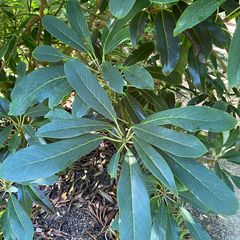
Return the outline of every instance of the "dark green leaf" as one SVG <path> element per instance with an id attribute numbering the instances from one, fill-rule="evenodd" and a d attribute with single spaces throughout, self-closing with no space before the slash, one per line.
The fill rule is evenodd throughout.
<path id="1" fill-rule="evenodd" d="M 120 19 L 124 17 L 129 13 L 133 6 L 136 0 L 121 0 L 123 1 L 115 0 L 110 0 L 109 5 L 110 10 L 112 14 L 116 17 Z"/>
<path id="2" fill-rule="evenodd" d="M 128 115 L 129 115 L 129 118 L 133 121 L 131 122 L 136 123 L 134 124 L 141 122 L 144 118 L 145 120 L 146 114 L 142 106 L 138 101 L 138 100 L 129 94 L 127 94 L 123 100 L 124 100 L 124 104 Z"/>
<path id="3" fill-rule="evenodd" d="M 91 41 L 90 33 L 88 27 L 87 22 L 80 4 L 79 5 L 79 1 L 75 0 L 69 0 L 67 4 L 67 13 L 68 19 L 72 27 L 79 36 L 84 46 L 87 46 L 88 50 L 92 50 L 93 49 Z"/>
<path id="4" fill-rule="evenodd" d="M 180 239 L 179 228 L 177 223 L 175 219 L 171 213 L 168 213 L 168 220 L 166 236 L 166 240 L 178 240 Z"/>
<path id="5" fill-rule="evenodd" d="M 43 193 L 41 191 L 38 187 L 34 187 L 30 185 L 28 186 L 26 186 L 28 193 L 32 200 L 33 201 L 37 204 L 39 205 L 48 212 L 52 214 L 56 213 L 55 212 L 55 208 L 47 196 Z"/>
<path id="6" fill-rule="evenodd" d="M 163 152 L 163 156 L 170 166 L 173 172 L 188 189 L 207 207 L 213 211 L 217 213 L 227 215 L 231 215 L 235 213 L 238 209 L 239 205 L 235 195 L 218 177 L 209 170 L 193 159 L 183 158 L 178 157 L 164 153 Z"/>
<path id="7" fill-rule="evenodd" d="M 125 66 L 129 65 L 127 66 L 133 65 L 141 61 L 145 60 L 151 55 L 154 50 L 154 46 L 153 42 L 147 42 L 149 43 L 145 43 L 141 44 L 139 48 L 134 50 L 129 57 L 128 56 L 124 63 L 124 67 Z"/>
<path id="8" fill-rule="evenodd" d="M 75 161 L 79 159 L 93 150 L 100 144 L 103 137 L 98 135 L 87 134 L 76 138 L 61 141 L 54 143 L 42 145 L 34 145 L 27 148 L 21 150 L 14 154 L 10 154 L 5 160 L 3 164 L 0 167 L 0 174 L 1 178 L 6 179 L 12 181 L 21 182 L 35 180 L 41 178 L 46 178 L 51 176 L 63 170 Z"/>
<path id="9" fill-rule="evenodd" d="M 80 118 L 87 114 L 90 109 L 88 105 L 77 95 L 76 95 L 74 99 L 74 101 L 72 107 L 72 113 L 75 117 Z"/>
<path id="10" fill-rule="evenodd" d="M 36 136 L 36 132 L 34 128 L 33 128 L 29 125 L 23 125 L 22 129 L 23 127 L 24 136 L 27 141 L 29 145 L 46 144 L 45 140 L 43 138 Z"/>
<path id="11" fill-rule="evenodd" d="M 202 211 L 202 212 L 209 213 L 210 211 L 210 209 L 204 205 L 204 203 L 199 200 L 197 196 L 193 195 L 192 193 L 188 191 L 183 191 L 185 192 L 179 192 L 179 197 L 187 203 L 191 204 L 193 207 L 198 209 Z"/>
<path id="12" fill-rule="evenodd" d="M 20 115 L 24 113 L 28 108 L 36 103 L 41 102 L 47 98 L 53 99 L 56 95 L 60 98 L 65 97 L 65 91 L 63 95 L 60 93 L 65 90 L 61 87 L 67 85 L 67 83 L 63 69 L 63 65 L 56 65 L 58 66 L 53 66 L 39 69 L 30 73 L 24 77 L 20 79 L 16 84 L 11 94 L 12 100 L 10 106 L 10 110 L 9 115 Z"/>
<path id="13" fill-rule="evenodd" d="M 4 211 L 6 212 L 4 212 L 2 217 L 0 219 L 1 229 L 5 240 L 16 240 L 16 237 L 13 232 L 10 225 L 9 218 L 7 210 Z"/>
<path id="14" fill-rule="evenodd" d="M 15 237 L 16 239 L 20 239 L 29 240 L 33 239 L 34 228 L 30 218 L 28 217 L 26 213 L 17 200 L 14 195 L 10 194 L 10 195 L 7 208 L 9 225 L 11 226 L 11 231 Z"/>
<path id="15" fill-rule="evenodd" d="M 207 232 L 202 228 L 201 224 L 199 224 L 196 220 L 195 221 L 191 215 L 185 208 L 181 207 L 180 210 L 182 216 L 186 224 L 188 229 L 195 240 L 211 240 L 211 239 Z"/>
<path id="16" fill-rule="evenodd" d="M 168 217 L 168 211 L 164 203 L 161 203 L 158 210 L 155 214 L 153 219 L 153 223 L 151 232 L 151 236 L 150 240 L 165 240 L 166 238 L 167 225 Z"/>
<path id="17" fill-rule="evenodd" d="M 189 74 L 193 83 L 196 88 L 203 92 L 205 91 L 206 86 L 207 70 L 205 62 L 204 63 L 200 62 L 199 58 L 196 55 L 193 48 L 190 48 L 188 56 L 188 68 Z"/>
<path id="18" fill-rule="evenodd" d="M 85 103 L 87 103 L 90 107 L 94 109 L 107 118 L 113 121 L 117 120 L 116 119 L 116 113 L 113 108 L 112 104 L 109 98 L 106 93 L 97 81 L 95 77 L 88 69 L 85 65 L 80 62 L 76 60 L 72 60 L 67 62 L 64 67 L 66 76 L 71 86 L 75 89 L 77 93 Z"/>
<path id="19" fill-rule="evenodd" d="M 82 43 L 77 33 L 70 28 L 61 20 L 60 20 L 53 16 L 44 16 L 42 20 L 43 27 L 44 26 L 47 30 L 48 32 L 61 41 L 66 44 L 80 51 L 88 52 L 88 50 L 84 44 L 85 43 Z"/>
<path id="20" fill-rule="evenodd" d="M 216 175 L 231 189 L 234 193 L 234 187 L 232 183 L 229 178 L 229 177 L 220 167 L 218 162 L 215 163 L 215 168 L 214 168 Z"/>
<path id="21" fill-rule="evenodd" d="M 150 89 L 150 90 L 154 88 L 154 82 L 152 77 L 148 71 L 140 66 L 136 65 L 131 65 L 133 66 L 128 66 L 124 68 L 124 75 L 127 81 L 132 85 L 137 88 L 142 89 Z"/>
<path id="22" fill-rule="evenodd" d="M 146 67 L 146 68 L 149 72 L 153 78 L 158 80 L 163 81 L 167 84 L 172 85 L 178 85 L 182 83 L 182 77 L 178 72 L 174 71 L 167 76 L 166 76 L 162 73 L 162 69 L 163 68 L 155 66 L 157 67 Z M 185 72 L 185 69 L 184 70 Z"/>
<path id="23" fill-rule="evenodd" d="M 154 149 L 151 145 L 140 139 L 136 137 L 134 137 L 133 143 L 138 153 L 144 164 L 151 173 L 162 183 L 170 190 L 177 195 L 177 191 L 175 181 L 171 170 L 166 162 L 159 152 Z"/>
<path id="24" fill-rule="evenodd" d="M 74 116 L 68 112 L 63 109 L 59 109 L 57 108 L 52 111 L 49 111 L 45 116 L 45 118 L 47 118 L 51 120 L 62 119 L 74 119 Z"/>
<path id="25" fill-rule="evenodd" d="M 33 53 L 33 57 L 39 61 L 46 62 L 57 62 L 62 61 L 68 58 L 67 56 L 66 56 L 58 50 L 57 49 L 47 45 L 43 45 L 36 48 Z"/>
<path id="26" fill-rule="evenodd" d="M 235 53 L 238 52 L 240 44 L 240 20 L 238 20 L 237 25 L 237 27 L 233 36 L 233 38 L 231 42 L 230 47 L 228 61 L 228 72 L 227 70 L 228 75 L 228 79 L 230 86 L 235 87 L 239 86 L 240 84 L 240 55 Z"/>
<path id="27" fill-rule="evenodd" d="M 6 127 L 0 132 L 0 147 L 3 147 L 5 142 L 6 141 L 8 137 L 10 132 L 11 132 L 13 126 L 11 125 L 10 125 Z"/>
<path id="28" fill-rule="evenodd" d="M 143 125 L 139 124 L 134 126 L 133 130 L 136 135 L 147 142 L 163 150 L 178 156 L 185 157 L 199 157 L 206 153 L 207 151 L 206 147 L 199 141 L 196 137 L 182 133 L 177 132 L 173 130 L 157 126 L 152 124 L 147 124 Z"/>
<path id="29" fill-rule="evenodd" d="M 8 141 L 8 147 L 11 153 L 15 153 L 20 145 L 21 143 L 21 136 L 16 132 L 15 132 Z"/>
<path id="30" fill-rule="evenodd" d="M 229 161 L 237 164 L 240 164 L 240 152 L 238 151 L 235 150 L 237 149 L 232 149 L 230 150 L 223 154 L 224 155 L 220 157 L 226 159 Z"/>
<path id="31" fill-rule="evenodd" d="M 216 11 L 219 6 L 227 0 L 199 0 L 192 3 L 191 3 L 183 13 L 179 19 L 178 19 L 176 27 L 174 30 L 174 35 L 178 35 L 179 34 L 185 30 L 191 28 L 201 22 L 208 18 L 214 11 Z"/>
<path id="32" fill-rule="evenodd" d="M 140 38 L 142 33 L 144 32 L 144 27 L 145 29 L 146 22 L 148 18 L 148 13 L 145 11 L 141 11 L 143 12 L 140 12 L 131 20 L 130 25 L 130 34 L 132 43 L 134 47 L 136 47 Z"/>
<path id="33" fill-rule="evenodd" d="M 130 151 L 128 151 L 125 158 L 122 168 L 120 177 L 118 185 L 118 192 L 117 192 L 119 208 L 120 215 L 119 216 L 119 223 L 121 240 L 137 240 L 150 239 L 152 219 L 151 221 L 150 204 L 148 193 L 142 177 L 141 171 L 139 167 L 136 159 Z"/>
<path id="34" fill-rule="evenodd" d="M 160 54 L 161 61 L 163 68 L 162 70 L 165 75 L 169 75 L 173 70 L 177 64 L 180 54 L 180 41 L 179 37 L 175 37 L 173 36 L 173 32 L 175 25 L 175 21 L 174 16 L 172 12 L 163 10 L 156 15 L 155 22 L 155 30 L 156 38 L 155 36 L 156 44 L 156 48 Z"/>
<path id="35" fill-rule="evenodd" d="M 108 165 L 108 173 L 111 177 L 112 178 L 116 178 L 117 176 L 118 165 L 119 163 L 120 157 L 120 153 L 118 152 L 114 154 L 112 155 L 114 156 L 112 156 Z"/>
<path id="36" fill-rule="evenodd" d="M 55 120 L 41 127 L 37 132 L 37 136 L 44 137 L 52 138 L 56 138 L 60 139 L 76 137 L 90 132 L 95 131 L 105 130 L 113 128 L 113 126 L 105 122 L 83 118 L 79 119 L 69 119 Z"/>
<path id="37" fill-rule="evenodd" d="M 106 81 L 109 87 L 113 90 L 118 93 L 123 93 L 124 81 L 124 80 L 121 74 L 116 66 L 114 66 L 109 62 L 104 62 L 102 65 L 102 72 L 104 80 Z"/>
<path id="38" fill-rule="evenodd" d="M 156 95 L 154 91 L 145 90 L 141 91 L 141 92 L 146 99 L 149 103 L 150 104 L 158 111 L 160 111 L 165 110 L 169 108 L 166 102 L 163 98 L 162 95 Z"/>
<path id="39" fill-rule="evenodd" d="M 105 43 L 103 50 L 104 54 L 108 54 L 125 41 L 129 39 L 129 27 L 124 27 L 124 28 L 119 30 L 112 38 L 107 39 L 107 41 Z"/>
<path id="40" fill-rule="evenodd" d="M 165 4 L 178 2 L 180 0 L 151 0 L 151 2 L 161 4 Z"/>
<path id="41" fill-rule="evenodd" d="M 143 124 L 165 125 L 170 124 L 180 127 L 189 131 L 194 132 L 201 130 L 205 130 L 213 132 L 221 132 L 230 130 L 235 127 L 237 123 L 236 119 L 229 114 L 220 110 L 203 106 L 188 106 L 184 107 L 162 111 L 154 114 L 144 120 L 142 123 Z"/>
<path id="42" fill-rule="evenodd" d="M 21 205 L 25 211 L 28 215 L 30 218 L 32 213 L 32 208 L 33 202 L 28 193 L 27 188 L 27 187 L 23 185 L 19 185 L 18 188 L 18 200 Z"/>
<path id="43" fill-rule="evenodd" d="M 29 108 L 25 114 L 25 116 L 32 117 L 41 117 L 46 115 L 50 110 L 48 106 L 45 106 L 41 104 L 39 104 L 33 107 Z"/>

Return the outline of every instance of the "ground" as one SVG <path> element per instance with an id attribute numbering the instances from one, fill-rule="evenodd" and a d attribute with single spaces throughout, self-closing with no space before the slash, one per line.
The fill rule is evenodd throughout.
<path id="1" fill-rule="evenodd" d="M 62 173 L 57 183 L 51 186 L 42 189 L 51 198 L 56 208 L 56 214 L 50 215 L 39 208 L 35 208 L 35 240 L 45 239 L 50 240 L 111 240 L 116 239 L 114 233 L 110 230 L 109 225 L 117 212 L 116 193 L 116 182 L 111 179 L 106 172 L 107 164 L 115 148 L 105 143 L 98 149 L 79 161 L 70 169 Z M 240 211 L 234 216 L 226 218 L 215 216 L 206 215 L 192 209 L 193 214 L 199 220 L 210 235 L 213 240 L 240 240 Z M 240 172 L 240 167 L 235 165 L 224 161 L 221 165 L 237 176 Z M 236 188 L 236 193 L 240 200 L 240 191 Z"/>

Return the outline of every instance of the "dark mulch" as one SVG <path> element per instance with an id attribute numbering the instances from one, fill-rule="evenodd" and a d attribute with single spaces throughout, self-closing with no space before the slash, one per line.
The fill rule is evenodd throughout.
<path id="1" fill-rule="evenodd" d="M 114 147 L 104 142 L 98 149 L 74 164 L 69 170 L 61 174 L 57 183 L 51 186 L 43 188 L 43 190 L 52 200 L 56 208 L 56 212 L 54 215 L 50 215 L 37 207 L 34 210 L 35 239 L 74 240 L 115 239 L 115 233 L 110 230 L 109 225 L 117 213 L 116 192 L 116 182 L 109 178 L 106 170 L 108 161 L 115 150 Z"/>

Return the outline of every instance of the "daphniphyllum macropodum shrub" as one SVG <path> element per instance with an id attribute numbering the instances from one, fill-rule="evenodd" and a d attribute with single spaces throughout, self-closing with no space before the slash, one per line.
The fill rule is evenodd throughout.
<path id="1" fill-rule="evenodd" d="M 54 207 L 48 198 L 40 191 L 39 186 L 51 184 L 56 181 L 58 173 L 66 169 L 79 159 L 97 148 L 102 141 L 109 141 L 117 148 L 108 165 L 108 172 L 111 178 L 117 178 L 117 195 L 119 212 L 114 220 L 120 240 L 174 240 L 183 239 L 185 229 L 197 240 L 206 240 L 211 238 L 185 207 L 187 203 L 204 212 L 225 215 L 234 215 L 238 209 L 238 201 L 234 193 L 234 185 L 240 187 L 240 178 L 233 175 L 219 164 L 223 158 L 236 164 L 240 164 L 239 142 L 239 130 L 236 119 L 239 115 L 239 108 L 231 103 L 231 99 L 237 99 L 240 95 L 237 88 L 240 83 L 240 23 L 236 20 L 239 14 L 239 1 L 209 0 L 181 1 L 177 0 L 103 0 L 87 1 L 69 0 L 53 15 L 46 5 L 41 5 L 39 23 L 35 31 L 34 25 L 30 26 L 23 42 L 15 41 L 16 52 L 15 56 L 16 62 L 7 54 L 13 40 L 6 41 L 1 51 L 6 77 L 13 80 L 0 100 L 0 113 L 3 124 L 0 134 L 1 156 L 0 175 L 4 206 L 1 213 L 1 227 L 4 239 L 11 240 L 29 240 L 33 238 L 34 230 L 31 219 L 33 201 L 53 214 Z M 65 111 L 61 105 L 75 92 L 71 113 Z M 230 21 L 237 24 L 234 35 L 229 32 L 227 25 Z M 26 47 L 30 48 L 25 59 L 20 53 L 20 49 L 24 52 Z M 28 46 L 36 44 L 34 51 Z"/>

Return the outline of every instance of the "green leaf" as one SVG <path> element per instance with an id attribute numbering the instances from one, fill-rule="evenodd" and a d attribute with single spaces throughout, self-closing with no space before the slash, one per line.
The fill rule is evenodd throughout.
<path id="1" fill-rule="evenodd" d="M 33 55 L 33 57 L 39 61 L 46 62 L 57 62 L 62 61 L 66 59 L 68 59 L 69 58 L 55 48 L 47 45 L 41 45 L 43 46 L 39 46 L 34 50 Z"/>
<path id="2" fill-rule="evenodd" d="M 11 153 L 15 153 L 20 145 L 21 143 L 21 136 L 17 133 L 19 132 L 15 132 L 8 141 L 8 147 Z"/>
<path id="3" fill-rule="evenodd" d="M 184 107 L 162 111 L 154 114 L 144 120 L 141 124 L 167 125 L 170 124 L 184 129 L 191 132 L 195 132 L 200 130 L 204 130 L 214 132 L 221 132 L 230 130 L 235 127 L 237 123 L 236 119 L 229 114 L 220 110 L 214 108 L 210 108 L 205 106 L 188 106 Z"/>
<path id="4" fill-rule="evenodd" d="M 195 208 L 201 210 L 202 212 L 209 213 L 210 211 L 210 210 L 207 206 L 206 207 L 204 203 L 199 200 L 197 196 L 193 195 L 192 193 L 188 191 L 183 191 L 185 192 L 179 192 L 179 197 L 184 201 L 187 203 L 188 203 Z"/>
<path id="5" fill-rule="evenodd" d="M 150 66 L 151 67 L 146 67 L 147 71 L 150 73 L 153 78 L 164 82 L 169 85 L 180 85 L 182 82 L 182 77 L 178 72 L 174 71 L 168 75 L 166 77 L 162 72 L 162 67 L 157 67 L 159 66 L 154 67 Z M 184 70 L 185 72 L 185 69 Z"/>
<path id="6" fill-rule="evenodd" d="M 33 202 L 28 193 L 27 188 L 27 187 L 23 185 L 19 185 L 18 188 L 18 200 L 21 205 L 25 211 L 28 215 L 30 217 L 31 217 L 32 211 Z"/>
<path id="7" fill-rule="evenodd" d="M 136 0 L 123 0 L 121 1 L 117 0 L 110 0 L 109 4 L 109 8 L 113 16 L 114 16 L 120 19 L 124 17 L 129 13 L 133 6 Z"/>
<path id="8" fill-rule="evenodd" d="M 145 27 L 148 17 L 148 13 L 145 11 L 141 11 L 131 20 L 130 25 L 130 33 L 132 44 L 135 48 L 136 47 L 141 36 L 141 35 L 144 31 Z"/>
<path id="9" fill-rule="evenodd" d="M 106 45 L 110 42 L 111 42 L 113 38 L 119 39 L 118 38 L 120 37 L 116 37 L 116 34 L 120 35 L 119 32 L 120 29 L 130 20 L 140 11 L 144 8 L 148 7 L 150 3 L 149 4 L 149 0 L 143 0 L 139 1 L 140 0 L 136 1 L 133 7 L 127 15 L 127 16 L 122 19 L 113 21 L 110 21 L 110 24 L 108 23 L 103 30 L 102 35 L 101 42 L 104 50 L 105 48 L 106 50 Z M 104 51 L 106 52 L 105 49 Z"/>
<path id="10" fill-rule="evenodd" d="M 85 103 L 87 103 L 90 107 L 94 109 L 107 118 L 115 122 L 117 117 L 112 105 L 111 101 L 106 93 L 97 81 L 95 77 L 88 69 L 85 65 L 80 62 L 76 60 L 71 60 L 65 64 L 64 68 L 67 79 L 73 88 Z"/>
<path id="11" fill-rule="evenodd" d="M 196 55 L 193 48 L 190 48 L 188 56 L 188 71 L 192 81 L 195 87 L 201 91 L 201 92 L 205 92 L 206 88 L 206 84 L 207 72 L 206 64 L 201 62 L 197 56 Z"/>
<path id="12" fill-rule="evenodd" d="M 114 50 L 117 47 L 124 42 L 129 39 L 129 27 L 124 27 L 124 28 L 119 30 L 112 38 L 108 38 L 106 42 L 105 43 L 103 50 L 104 54 L 107 54 Z"/>
<path id="13" fill-rule="evenodd" d="M 236 87 L 240 85 L 240 56 L 235 52 L 238 52 L 240 44 L 240 20 L 237 21 L 237 26 L 231 42 L 230 47 L 228 61 L 228 67 L 227 72 L 228 76 L 228 80 L 231 87 Z"/>
<path id="14" fill-rule="evenodd" d="M 208 234 L 196 220 L 194 220 L 190 213 L 183 207 L 180 207 L 180 211 L 183 218 L 191 235 L 193 236 L 195 240 L 211 240 L 210 236 Z"/>
<path id="15" fill-rule="evenodd" d="M 76 118 L 80 118 L 87 114 L 90 109 L 90 108 L 77 94 L 74 99 L 74 101 L 72 107 L 72 113 Z"/>
<path id="16" fill-rule="evenodd" d="M 0 112 L 1 116 L 2 114 L 6 116 L 9 110 L 9 101 L 3 97 L 0 96 Z"/>
<path id="17" fill-rule="evenodd" d="M 57 109 L 52 110 L 54 111 L 49 111 L 45 116 L 45 118 L 47 118 L 51 120 L 62 119 L 74 119 L 74 116 L 65 110 L 63 109 L 55 108 Z"/>
<path id="18" fill-rule="evenodd" d="M 70 28 L 61 20 L 60 20 L 53 16 L 44 16 L 42 20 L 42 23 L 43 25 L 49 33 L 59 40 L 75 49 L 80 50 L 78 51 L 88 52 L 88 50 L 84 44 L 85 43 L 82 43 L 77 33 Z"/>
<path id="19" fill-rule="evenodd" d="M 153 52 L 155 47 L 153 43 L 154 42 L 149 42 L 141 44 L 139 48 L 134 50 L 131 54 L 132 55 L 128 56 L 124 63 L 124 66 L 128 66 L 136 64 L 136 63 L 147 59 Z"/>
<path id="20" fill-rule="evenodd" d="M 135 137 L 134 136 L 133 143 L 139 155 L 147 169 L 162 183 L 170 190 L 174 193 L 177 194 L 177 190 L 174 178 L 171 170 L 166 162 L 159 152 L 155 150 L 152 146 L 139 138 Z"/>
<path id="21" fill-rule="evenodd" d="M 226 1 L 227 0 L 197 0 L 199 1 L 195 1 L 189 5 L 178 20 L 176 26 L 174 30 L 174 34 L 175 36 L 187 29 L 189 29 L 208 18 L 208 17 L 214 13 L 220 5 Z"/>
<path id="22" fill-rule="evenodd" d="M 107 83 L 109 87 L 110 88 L 116 92 L 119 93 L 123 93 L 124 81 L 124 80 L 121 74 L 116 66 L 114 66 L 109 62 L 103 62 L 102 66 L 102 70 L 103 78 Z"/>
<path id="23" fill-rule="evenodd" d="M 162 95 L 161 94 L 157 95 L 156 95 L 154 91 L 144 90 L 141 91 L 141 92 L 144 97 L 145 97 L 149 104 L 151 104 L 157 111 L 161 111 L 164 110 L 169 109 L 169 108 L 165 100 L 164 100 Z"/>
<path id="24" fill-rule="evenodd" d="M 173 172 L 186 187 L 208 208 L 217 213 L 225 215 L 233 215 L 238 210 L 239 204 L 237 199 L 233 192 L 213 173 L 209 170 L 193 159 L 183 158 L 164 153 L 162 152 L 163 156 L 170 166 Z"/>
<path id="25" fill-rule="evenodd" d="M 138 101 L 138 100 L 129 94 L 126 94 L 123 100 L 124 100 L 124 105 L 126 109 L 126 111 L 128 115 L 132 122 L 136 124 L 141 122 L 146 117 L 146 113 L 145 113 L 142 105 Z"/>
<path id="26" fill-rule="evenodd" d="M 150 203 L 148 193 L 142 177 L 141 171 L 139 167 L 136 159 L 130 151 L 128 151 L 125 158 L 121 171 L 120 179 L 119 179 L 117 195 L 118 199 L 119 209 L 119 218 L 120 236 L 121 240 L 137 240 L 150 239 L 152 219 L 151 218 L 150 207 Z"/>
<path id="27" fill-rule="evenodd" d="M 139 124 L 133 127 L 134 132 L 138 137 L 155 146 L 163 150 L 173 154 L 177 156 L 186 157 L 200 157 L 208 151 L 205 147 L 196 137 L 182 133 L 177 132 L 173 130 L 161 127 L 156 126 L 152 124 L 147 124 L 143 125 Z"/>
<path id="28" fill-rule="evenodd" d="M 236 187 L 240 189 L 240 177 L 238 176 L 232 175 L 230 176 L 233 182 L 236 186 Z"/>
<path id="29" fill-rule="evenodd" d="M 7 210 L 5 210 L 1 218 L 0 219 L 1 228 L 3 235 L 4 239 L 7 240 L 16 240 L 16 237 L 13 232 L 10 225 L 9 218 Z"/>
<path id="30" fill-rule="evenodd" d="M 165 4 L 178 2 L 180 0 L 149 0 L 154 3 Z"/>
<path id="31" fill-rule="evenodd" d="M 10 194 L 10 196 L 8 202 L 7 210 L 8 214 L 8 218 L 9 224 L 11 228 L 11 232 L 13 233 L 15 237 L 14 239 L 18 239 L 31 240 L 33 239 L 34 228 L 30 218 L 28 216 L 14 195 Z"/>
<path id="32" fill-rule="evenodd" d="M 33 201 L 37 204 L 41 206 L 44 209 L 51 214 L 54 214 L 56 212 L 55 208 L 47 196 L 43 193 L 41 191 L 38 187 L 34 187 L 30 185 L 26 186 L 28 193 L 32 200 Z"/>
<path id="33" fill-rule="evenodd" d="M 29 145 L 46 144 L 45 140 L 43 138 L 36 136 L 36 132 L 34 128 L 29 125 L 23 125 L 22 129 L 23 129 L 25 139 L 26 139 Z"/>
<path id="34" fill-rule="evenodd" d="M 0 167 L 0 177 L 7 180 L 12 181 L 20 182 L 36 180 L 36 179 L 49 177 L 63 170 L 75 161 L 79 159 L 93 150 L 100 144 L 103 137 L 98 135 L 88 134 L 79 137 L 61 141 L 54 143 L 42 145 L 34 145 L 23 149 L 13 154 L 8 155 L 8 156 Z"/>
<path id="35" fill-rule="evenodd" d="M 92 50 L 93 48 L 91 40 L 91 38 L 87 22 L 80 4 L 79 1 L 75 0 L 69 0 L 67 4 L 67 16 L 70 23 L 75 32 L 78 34 L 81 40 L 84 44 L 82 45 L 87 46 L 88 50 Z"/>
<path id="36" fill-rule="evenodd" d="M 148 89 L 152 90 L 154 87 L 154 82 L 152 77 L 148 71 L 140 66 L 136 65 L 131 65 L 133 66 L 126 66 L 124 69 L 124 75 L 127 81 L 132 85 L 137 88 L 142 89 Z"/>
<path id="37" fill-rule="evenodd" d="M 232 149 L 228 151 L 221 156 L 221 158 L 223 158 L 233 163 L 240 164 L 240 152 L 235 149 Z"/>
<path id="38" fill-rule="evenodd" d="M 173 32 L 175 25 L 175 21 L 173 13 L 165 10 L 163 10 L 156 15 L 155 22 L 155 32 L 156 48 L 160 54 L 160 57 L 163 68 L 162 70 L 165 75 L 169 75 L 174 69 L 178 62 L 180 55 L 180 41 L 179 37 L 175 37 L 173 36 Z"/>
<path id="39" fill-rule="evenodd" d="M 167 226 L 168 216 L 168 211 L 164 203 L 161 203 L 158 210 L 155 214 L 153 219 L 153 223 L 151 231 L 151 236 L 150 240 L 161 240 L 166 239 Z"/>
<path id="40" fill-rule="evenodd" d="M 11 94 L 12 100 L 10 104 L 10 110 L 9 115 L 20 115 L 26 112 L 27 108 L 37 103 L 41 102 L 47 98 L 55 98 L 55 94 L 56 95 L 60 96 L 62 91 L 63 91 L 62 86 L 65 86 L 67 83 L 63 69 L 62 65 L 53 66 L 49 67 L 41 68 L 30 73 L 24 77 L 20 79 L 17 82 Z M 65 91 L 61 97 L 61 98 L 65 96 Z"/>
<path id="41" fill-rule="evenodd" d="M 175 219 L 171 213 L 168 213 L 168 222 L 167 226 L 166 239 L 169 240 L 178 240 L 180 239 L 179 228 L 177 223 Z"/>
<path id="42" fill-rule="evenodd" d="M 216 162 L 214 168 L 216 175 L 231 189 L 234 193 L 234 187 L 232 183 L 229 178 L 229 176 L 224 172 L 226 171 L 222 170 L 218 162 Z"/>
<path id="43" fill-rule="evenodd" d="M 10 125 L 6 127 L 0 132 L 0 146 L 1 148 L 5 145 L 4 144 L 8 137 L 11 131 L 13 126 L 11 125 Z"/>
<path id="44" fill-rule="evenodd" d="M 121 153 L 117 152 L 115 153 L 114 153 L 110 160 L 109 164 L 108 165 L 108 173 L 111 177 L 112 178 L 116 178 L 117 176 L 118 165 L 119 163 L 120 158 L 120 154 Z"/>
<path id="45" fill-rule="evenodd" d="M 105 122 L 94 120 L 83 118 L 79 119 L 69 119 L 55 120 L 41 127 L 37 132 L 37 136 L 44 137 L 52 138 L 56 138 L 60 139 L 76 137 L 91 132 L 96 131 L 105 130 L 113 128 L 113 126 Z"/>
<path id="46" fill-rule="evenodd" d="M 48 106 L 45 106 L 41 104 L 39 104 L 33 107 L 29 108 L 25 114 L 25 116 L 30 117 L 41 117 L 46 115 L 50 110 Z"/>

